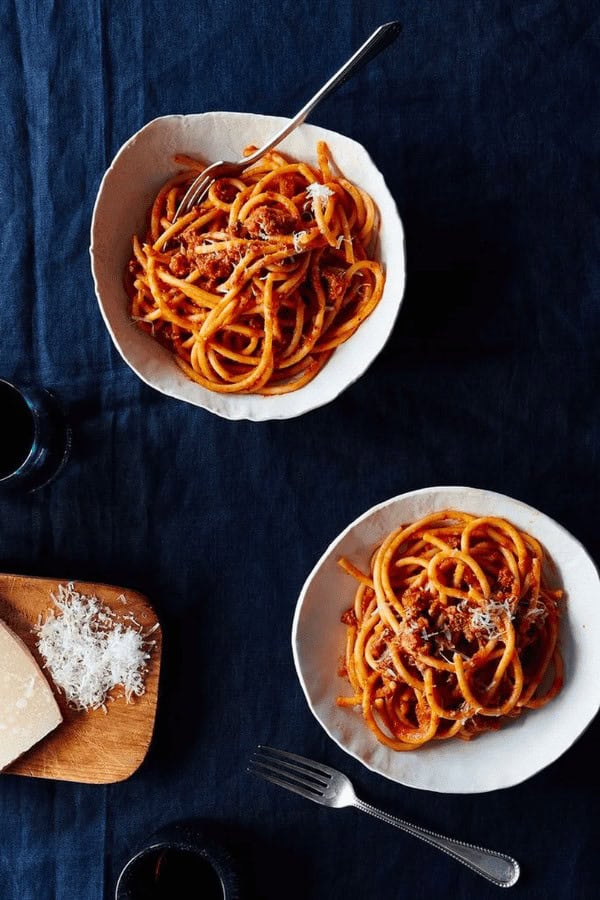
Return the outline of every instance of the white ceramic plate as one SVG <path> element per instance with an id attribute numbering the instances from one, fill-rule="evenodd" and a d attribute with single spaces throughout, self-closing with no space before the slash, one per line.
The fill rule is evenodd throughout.
<path id="1" fill-rule="evenodd" d="M 332 739 L 370 769 L 406 786 L 446 793 L 480 793 L 518 784 L 554 761 L 568 749 L 593 719 L 600 706 L 600 582 L 596 568 L 582 545 L 555 521 L 524 503 L 496 493 L 467 487 L 436 487 L 419 490 L 390 499 L 366 512 L 337 537 L 311 572 L 301 592 L 294 617 L 292 638 L 295 666 L 311 711 Z M 365 724 L 360 711 L 336 707 L 336 697 L 347 692 L 347 682 L 336 674 L 339 662 L 344 655 L 345 629 L 339 617 L 353 602 L 355 583 L 336 563 L 342 554 L 367 571 L 371 554 L 387 534 L 404 522 L 414 521 L 430 512 L 451 507 L 470 513 L 500 515 L 539 539 L 557 568 L 544 574 L 549 584 L 563 587 L 567 597 L 560 638 L 565 667 L 565 682 L 561 693 L 546 706 L 524 714 L 496 732 L 484 733 L 472 741 L 451 740 L 432 743 L 412 752 L 396 752 L 380 744 Z"/>
<path id="2" fill-rule="evenodd" d="M 123 285 L 123 274 L 131 252 L 131 235 L 144 233 L 147 212 L 160 186 L 178 170 L 172 159 L 179 152 L 209 161 L 240 158 L 244 147 L 251 143 L 260 145 L 283 126 L 285 119 L 243 113 L 213 112 L 198 115 L 160 117 L 150 122 L 122 146 L 102 180 L 93 213 L 90 254 L 96 293 L 104 321 L 121 356 L 143 381 L 165 394 L 203 408 L 229 419 L 267 420 L 295 417 L 334 399 L 365 371 L 383 347 L 391 332 L 403 297 L 405 279 L 404 232 L 394 201 L 382 177 L 365 149 L 354 140 L 323 128 L 303 124 L 279 146 L 281 151 L 299 159 L 316 164 L 316 141 L 326 139 L 337 164 L 346 176 L 371 194 L 381 214 L 380 257 L 387 275 L 383 295 L 376 309 L 349 340 L 339 348 L 314 380 L 296 392 L 281 396 L 233 395 L 211 392 L 186 378 L 168 351 L 133 325 L 128 314 L 128 301 Z"/>

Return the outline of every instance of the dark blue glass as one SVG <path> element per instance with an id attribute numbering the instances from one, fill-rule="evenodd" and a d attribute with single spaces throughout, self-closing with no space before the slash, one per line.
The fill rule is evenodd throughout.
<path id="1" fill-rule="evenodd" d="M 69 455 L 71 443 L 71 432 L 65 413 L 56 397 L 46 389 L 38 387 L 20 387 L 0 378 L 0 491 L 27 492 L 38 490 L 53 480 L 64 465 Z"/>

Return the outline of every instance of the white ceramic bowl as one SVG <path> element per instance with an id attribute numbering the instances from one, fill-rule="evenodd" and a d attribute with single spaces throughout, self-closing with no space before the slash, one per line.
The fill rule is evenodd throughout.
<path id="1" fill-rule="evenodd" d="M 582 545 L 562 527 L 542 513 L 521 502 L 499 494 L 467 487 L 433 487 L 401 495 L 372 508 L 345 529 L 332 543 L 309 576 L 301 592 L 294 617 L 292 642 L 295 664 L 310 709 L 331 738 L 370 769 L 406 786 L 446 793 L 480 793 L 518 784 L 554 761 L 567 750 L 593 719 L 600 706 L 600 583 L 597 570 Z M 485 733 L 470 742 L 455 740 L 433 742 L 415 751 L 397 752 L 380 744 L 365 724 L 360 711 L 336 707 L 336 697 L 348 692 L 347 682 L 336 674 L 340 659 L 344 657 L 345 629 L 339 617 L 353 602 L 355 583 L 336 563 L 342 554 L 367 571 L 371 554 L 387 534 L 402 523 L 414 521 L 430 512 L 450 507 L 477 514 L 500 515 L 539 539 L 557 568 L 544 574 L 549 582 L 566 590 L 566 612 L 562 619 L 560 640 L 565 667 L 565 681 L 562 691 L 544 708 L 528 711 L 496 732 Z"/>
<path id="2" fill-rule="evenodd" d="M 229 419 L 267 420 L 295 417 L 334 399 L 365 371 L 383 347 L 394 325 L 404 292 L 405 264 L 403 230 L 394 201 L 382 177 L 364 148 L 354 140 L 323 128 L 303 124 L 279 146 L 281 151 L 301 160 L 316 163 L 316 141 L 323 139 L 329 143 L 334 159 L 346 176 L 372 194 L 381 214 L 380 257 L 386 269 L 386 286 L 378 306 L 352 337 L 342 345 L 312 382 L 295 392 L 282 396 L 232 395 L 208 391 L 185 377 L 168 351 L 133 325 L 128 314 L 128 301 L 123 285 L 123 274 L 130 255 L 132 234 L 144 234 L 147 211 L 160 187 L 177 169 L 172 157 L 179 152 L 209 161 L 239 158 L 246 144 L 261 144 L 282 127 L 285 119 L 243 113 L 213 112 L 198 115 L 160 117 L 150 122 L 122 146 L 102 180 L 93 213 L 90 254 L 96 294 L 107 328 L 121 356 L 143 381 L 165 394 L 203 408 Z"/>

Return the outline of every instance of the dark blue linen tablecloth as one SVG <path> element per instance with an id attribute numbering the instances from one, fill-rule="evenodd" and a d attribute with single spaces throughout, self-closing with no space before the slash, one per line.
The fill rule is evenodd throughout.
<path id="1" fill-rule="evenodd" d="M 251 898 L 321 900 L 411 897 L 492 898 L 499 891 L 446 857 L 353 810 L 325 810 L 246 775 L 246 761 L 258 741 L 288 747 L 343 768 L 364 798 L 421 825 L 517 855 L 524 871 L 513 896 L 540 899 L 597 897 L 597 721 L 565 757 L 519 787 L 480 796 L 440 795 L 403 788 L 368 772 L 329 741 L 308 711 L 293 669 L 289 632 L 298 591 L 320 553 L 344 526 L 373 504 L 404 491 L 435 484 L 465 484 L 497 490 L 531 503 L 560 521 L 600 557 L 597 517 L 600 436 L 598 106 L 600 8 L 594 2 L 395 2 L 322 4 L 315 2 L 60 2 L 15 0 L 0 5 L 0 272 L 0 376 L 52 387 L 66 403 L 75 429 L 72 460 L 58 481 L 35 496 L 0 500 L 0 570 L 120 583 L 149 594 L 164 624 L 164 671 L 154 744 L 145 765 L 126 783 L 100 787 L 0 777 L 0 900 L 100 900 L 111 897 L 119 867 L 138 843 L 162 824 L 192 815 L 213 824 L 238 861 Z M 258 424 L 228 422 L 160 395 L 141 384 L 118 356 L 103 325 L 91 285 L 87 248 L 91 209 L 102 173 L 123 141 L 154 116 L 222 109 L 291 115 L 379 23 L 400 18 L 405 30 L 396 44 L 313 114 L 312 121 L 348 134 L 368 147 L 397 200 L 407 234 L 408 289 L 392 339 L 368 372 L 334 403 L 296 420 Z"/>

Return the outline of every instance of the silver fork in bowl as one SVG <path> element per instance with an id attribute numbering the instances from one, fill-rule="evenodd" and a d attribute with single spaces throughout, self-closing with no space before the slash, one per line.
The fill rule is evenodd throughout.
<path id="1" fill-rule="evenodd" d="M 192 183 L 181 200 L 174 217 L 173 224 L 182 215 L 201 202 L 206 195 L 212 183 L 219 177 L 235 177 L 256 162 L 266 153 L 277 145 L 305 120 L 312 111 L 319 103 L 356 73 L 360 67 L 375 57 L 397 37 L 401 30 L 400 22 L 393 21 L 380 26 L 350 58 L 320 89 L 285 126 L 272 137 L 267 143 L 250 155 L 236 162 L 220 161 L 213 163 L 203 170 Z"/>
<path id="2" fill-rule="evenodd" d="M 349 779 L 339 771 L 323 764 L 292 753 L 261 745 L 251 759 L 248 771 L 284 788 L 322 805 L 338 808 L 352 806 L 402 830 L 441 850 L 499 887 L 511 887 L 516 884 L 520 874 L 520 867 L 516 860 L 505 854 L 446 837 L 397 818 L 370 805 L 358 798 Z"/>

